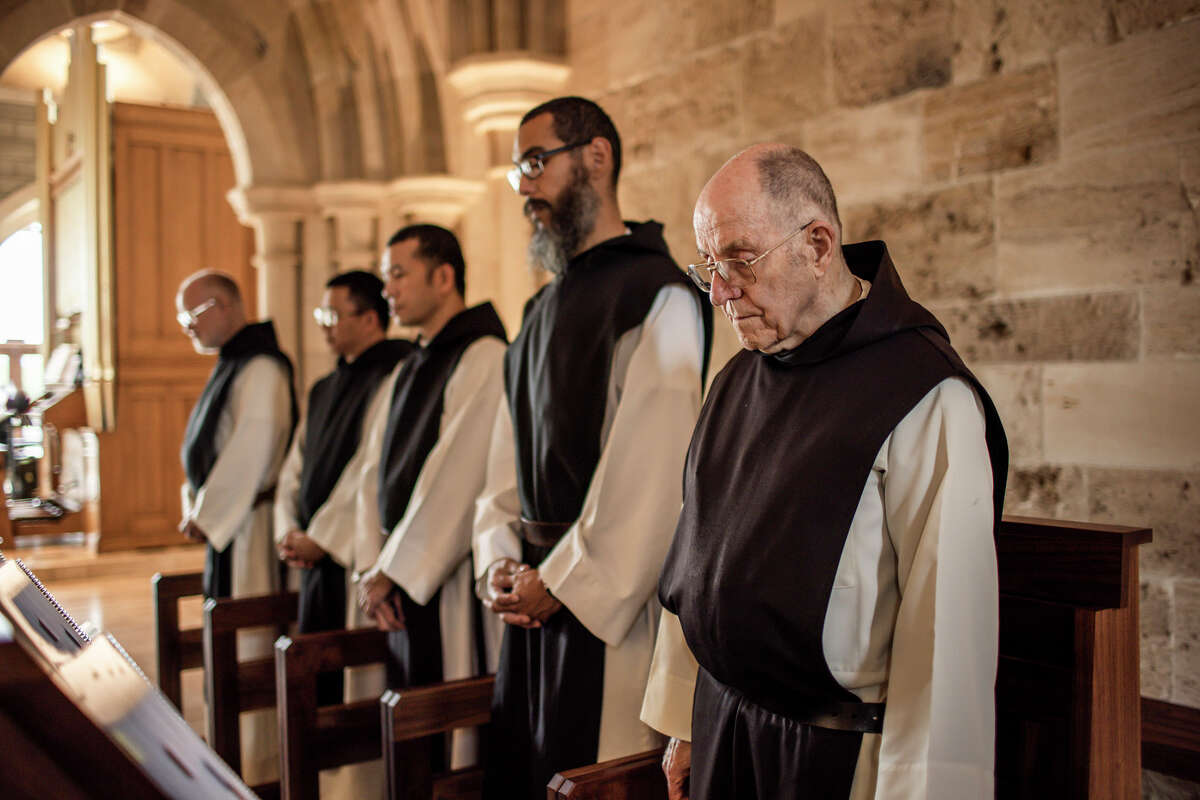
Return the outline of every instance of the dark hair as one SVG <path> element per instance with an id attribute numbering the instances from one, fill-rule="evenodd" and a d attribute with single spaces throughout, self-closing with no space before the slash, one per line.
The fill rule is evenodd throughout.
<path id="1" fill-rule="evenodd" d="M 815 159 L 798 147 L 787 146 L 768 150 L 757 157 L 756 161 L 763 191 L 774 203 L 777 209 L 793 212 L 805 203 L 813 204 L 833 222 L 841 236 L 841 225 L 834 191 L 828 177 Z"/>
<path id="2" fill-rule="evenodd" d="M 414 255 L 425 261 L 430 270 L 444 263 L 449 264 L 453 268 L 455 287 L 460 295 L 465 296 L 465 264 L 460 245 L 455 235 L 443 227 L 431 224 L 413 224 L 400 229 L 387 241 L 387 247 L 415 238 L 419 243 Z"/>
<path id="3" fill-rule="evenodd" d="M 599 105 L 588 99 L 576 96 L 568 96 L 553 99 L 539 105 L 527 112 L 521 120 L 522 125 L 541 114 L 550 113 L 553 118 L 555 135 L 566 144 L 588 142 L 597 137 L 607 139 L 611 145 L 613 162 L 612 187 L 616 188 L 622 162 L 622 155 L 620 137 L 611 119 Z"/>
<path id="4" fill-rule="evenodd" d="M 327 281 L 326 288 L 345 287 L 358 312 L 373 311 L 379 320 L 381 328 L 386 331 L 389 324 L 389 314 L 388 303 L 382 294 L 383 288 L 383 281 L 372 273 L 361 270 L 353 270 L 336 275 Z"/>

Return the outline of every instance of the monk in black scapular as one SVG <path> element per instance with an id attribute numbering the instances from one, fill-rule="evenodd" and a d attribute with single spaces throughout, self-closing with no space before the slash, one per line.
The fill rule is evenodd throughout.
<path id="1" fill-rule="evenodd" d="M 723 311 L 744 347 L 715 378 L 691 442 L 684 474 L 684 507 L 658 588 L 665 615 L 643 717 L 673 738 L 664 761 L 673 799 L 690 795 L 693 800 L 835 798 L 983 798 L 993 793 L 998 596 L 994 533 L 1000 517 L 1007 469 L 1007 442 L 993 403 L 950 346 L 945 330 L 931 313 L 909 298 L 883 242 L 844 245 L 833 189 L 818 164 L 801 150 L 784 145 L 761 145 L 733 157 L 706 185 L 696 205 L 694 224 L 701 259 L 689 271 Z"/>
<path id="2" fill-rule="evenodd" d="M 187 423 L 181 452 L 186 478 L 182 491 L 181 531 L 192 540 L 205 542 L 204 596 L 218 598 L 264 595 L 279 589 L 279 571 L 271 543 L 271 513 L 277 478 L 296 420 L 292 362 L 280 349 L 271 321 L 249 323 L 238 285 L 225 273 L 205 269 L 184 279 L 175 298 L 177 319 L 198 352 L 217 355 L 217 361 Z M 252 712 L 242 716 L 243 775 L 252 784 L 277 779 L 277 727 L 271 712 Z M 238 641 L 242 658 L 269 657 L 275 635 L 265 629 L 245 631 Z"/>
<path id="3" fill-rule="evenodd" d="M 567 96 L 528 111 L 517 132 L 510 182 L 523 197 L 533 231 L 529 248 L 532 263 L 554 276 L 527 304 L 522 326 L 505 359 L 505 402 L 496 420 L 487 480 L 476 520 L 476 568 L 484 601 L 506 624 L 494 699 L 484 796 L 496 798 L 545 796 L 546 784 L 556 772 L 653 748 L 662 738 L 638 719 L 657 623 L 654 584 L 679 510 L 681 461 L 699 404 L 712 314 L 671 257 L 658 223 L 623 221 L 616 195 L 621 156 L 619 136 L 607 115 L 592 101 Z"/>

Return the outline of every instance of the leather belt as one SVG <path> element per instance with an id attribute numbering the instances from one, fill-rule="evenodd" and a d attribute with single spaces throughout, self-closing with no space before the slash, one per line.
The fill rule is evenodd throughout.
<path id="1" fill-rule="evenodd" d="M 257 507 L 265 503 L 269 503 L 274 501 L 276 493 L 276 486 L 272 486 L 263 490 L 256 495 L 253 502 L 252 507 Z"/>
<path id="2" fill-rule="evenodd" d="M 792 704 L 786 710 L 776 705 L 764 704 L 708 674 L 708 679 L 720 689 L 736 696 L 744 702 L 797 723 L 827 729 L 868 733 L 881 733 L 887 703 L 850 702 L 836 701 L 823 702 L 814 700 L 801 705 Z"/>
<path id="3" fill-rule="evenodd" d="M 570 527 L 572 523 L 550 523 L 533 521 L 523 518 L 508 523 L 511 530 L 529 544 L 539 547 L 554 547 Z"/>
<path id="4" fill-rule="evenodd" d="M 812 709 L 806 714 L 791 718 L 800 723 L 828 729 L 869 733 L 881 733 L 886 703 L 846 702 L 835 702 L 818 709 Z"/>

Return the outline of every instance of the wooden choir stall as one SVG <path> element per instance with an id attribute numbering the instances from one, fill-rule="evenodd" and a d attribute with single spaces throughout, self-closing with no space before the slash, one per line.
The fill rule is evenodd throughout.
<path id="1" fill-rule="evenodd" d="M 1051 797 L 1096 800 L 1140 797 L 1141 749 L 1139 674 L 1137 546 L 1151 540 L 1150 529 L 1006 516 L 997 539 L 1000 574 L 1000 659 L 997 684 L 997 798 Z M 283 775 L 282 797 L 315 797 L 315 773 L 307 762 L 321 742 L 339 744 L 330 750 L 330 766 L 383 754 L 392 798 L 478 798 L 480 771 L 474 768 L 435 776 L 430 772 L 421 740 L 459 728 L 485 724 L 490 716 L 491 676 L 387 692 L 379 700 L 332 707 L 314 707 L 310 682 L 314 671 L 377 661 L 385 655 L 380 638 L 367 631 L 281 638 L 275 651 L 276 695 L 280 716 Z M 548 799 L 656 800 L 667 796 L 659 768 L 660 751 L 652 751 L 556 774 L 547 789 Z M 378 720 L 375 734 L 365 733 L 370 713 Z M 262 604 L 279 608 L 279 601 L 264 598 Z M 260 687 L 240 694 L 262 693 Z M 212 626 L 211 607 L 205 621 Z"/>

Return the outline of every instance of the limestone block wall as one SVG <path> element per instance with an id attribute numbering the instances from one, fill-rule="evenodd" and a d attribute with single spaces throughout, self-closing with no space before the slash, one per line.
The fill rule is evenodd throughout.
<path id="1" fill-rule="evenodd" d="M 1190 1 L 1044 0 L 623 0 L 571 0 L 566 18 L 572 90 L 594 97 L 612 113 L 625 140 L 626 160 L 621 196 L 626 216 L 660 218 L 679 261 L 694 255 L 691 209 L 703 182 L 734 152 L 755 141 L 780 140 L 806 147 L 826 168 L 839 196 L 848 241 L 885 238 L 910 291 L 940 316 L 961 352 L 993 394 L 1005 419 L 1012 447 L 1008 512 L 1154 526 L 1156 542 L 1142 551 L 1142 693 L 1200 708 L 1200 309 L 1198 216 L 1200 181 L 1200 3 Z M 719 360 L 737 346 L 725 331 Z"/>

